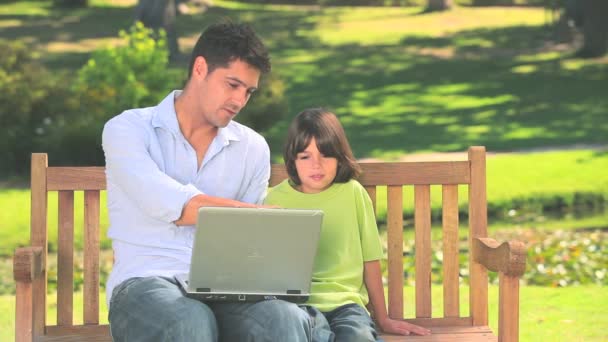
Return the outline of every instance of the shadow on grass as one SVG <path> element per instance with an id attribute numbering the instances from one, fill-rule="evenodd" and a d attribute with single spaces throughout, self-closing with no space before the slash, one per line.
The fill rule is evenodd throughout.
<path id="1" fill-rule="evenodd" d="M 293 113 L 310 106 L 322 105 L 334 108 L 342 118 L 357 156 L 388 155 L 428 149 L 436 151 L 460 151 L 471 145 L 485 145 L 491 150 L 510 150 L 546 146 L 561 146 L 579 143 L 605 144 L 608 133 L 608 99 L 604 95 L 608 85 L 606 64 L 583 63 L 573 71 L 563 66 L 569 59 L 557 51 L 552 58 L 534 58 L 525 62 L 518 57 L 535 56 L 546 52 L 547 33 L 542 27 L 520 26 L 515 27 L 461 31 L 448 37 L 434 38 L 407 37 L 400 45 L 379 45 L 367 46 L 353 44 L 335 47 L 321 46 L 320 49 L 330 51 L 309 62 L 281 68 L 287 75 Z M 284 127 L 275 131 L 280 135 Z"/>
<path id="2" fill-rule="evenodd" d="M 608 131 L 607 64 L 582 62 L 574 60 L 547 44 L 550 32 L 542 26 L 517 26 L 464 30 L 440 37 L 406 36 L 396 45 L 331 45 L 324 42 L 317 29 L 318 22 L 328 19 L 321 10 L 232 9 L 213 7 L 203 14 L 178 16 L 177 33 L 187 41 L 181 46 L 184 56 L 171 65 L 176 68 L 186 68 L 190 48 L 203 28 L 221 18 L 251 22 L 271 50 L 274 69 L 286 82 L 291 117 L 304 108 L 315 106 L 326 106 L 333 109 L 340 115 L 358 157 L 388 156 L 420 150 L 461 151 L 472 145 L 484 145 L 494 151 L 577 144 L 605 144 Z M 81 42 L 89 39 L 116 38 L 118 30 L 129 28 L 133 19 L 133 8 L 94 7 L 70 12 L 56 10 L 46 17 L 0 15 L 0 20 L 19 20 L 23 25 L 3 28 L 3 36 L 13 39 L 25 39 L 41 45 L 51 42 Z M 45 52 L 43 59 L 52 68 L 78 69 L 90 55 L 87 51 Z M 289 119 L 283 121 L 271 130 L 268 138 L 275 156 L 279 156 Z M 579 64 L 574 67 L 565 67 L 566 63 Z"/>

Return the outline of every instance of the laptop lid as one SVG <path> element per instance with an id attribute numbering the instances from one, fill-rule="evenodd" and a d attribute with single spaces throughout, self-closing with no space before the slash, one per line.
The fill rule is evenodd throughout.
<path id="1" fill-rule="evenodd" d="M 296 301 L 306 300 L 309 296 L 313 266 L 324 212 L 317 210 L 248 208 L 205 207 L 199 209 L 197 226 L 187 287 L 187 293 L 209 300 L 255 300 L 279 298 Z"/>

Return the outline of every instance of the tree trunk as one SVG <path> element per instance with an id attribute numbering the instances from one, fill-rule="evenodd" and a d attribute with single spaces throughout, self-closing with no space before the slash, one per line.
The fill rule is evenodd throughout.
<path id="1" fill-rule="evenodd" d="M 600 57 L 606 54 L 608 50 L 608 0 L 582 0 L 583 22 L 583 27 L 584 43 L 582 48 L 577 52 L 578 56 L 586 58 Z"/>
<path id="2" fill-rule="evenodd" d="M 176 0 L 139 0 L 135 10 L 135 17 L 137 21 L 141 21 L 144 25 L 157 31 L 161 29 L 165 30 L 167 37 L 167 43 L 169 50 L 171 60 L 178 56 L 179 52 L 179 48 L 177 40 L 177 34 L 175 29 L 176 7 Z"/>
<path id="3" fill-rule="evenodd" d="M 428 0 L 428 2 L 426 10 L 428 12 L 449 10 L 452 6 L 452 0 Z"/>

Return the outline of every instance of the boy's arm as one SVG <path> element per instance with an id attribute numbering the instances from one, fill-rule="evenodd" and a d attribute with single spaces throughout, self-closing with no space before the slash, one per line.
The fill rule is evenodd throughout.
<path id="1" fill-rule="evenodd" d="M 400 320 L 394 320 L 388 317 L 385 302 L 384 290 L 382 282 L 381 268 L 379 260 L 373 260 L 364 262 L 364 280 L 369 296 L 371 308 L 374 314 L 374 318 L 382 331 L 391 334 L 410 335 L 411 333 L 419 335 L 429 335 L 431 330 Z"/>

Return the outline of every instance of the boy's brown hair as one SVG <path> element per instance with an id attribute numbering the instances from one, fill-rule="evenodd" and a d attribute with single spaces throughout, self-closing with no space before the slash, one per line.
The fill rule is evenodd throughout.
<path id="1" fill-rule="evenodd" d="M 323 108 L 311 108 L 301 112 L 295 117 L 290 126 L 283 154 L 284 160 L 289 178 L 296 185 L 300 185 L 301 181 L 298 175 L 295 163 L 298 154 L 305 150 L 314 136 L 318 149 L 324 156 L 336 158 L 338 162 L 336 176 L 332 182 L 344 183 L 359 176 L 361 170 L 354 157 L 343 128 L 335 114 Z"/>

